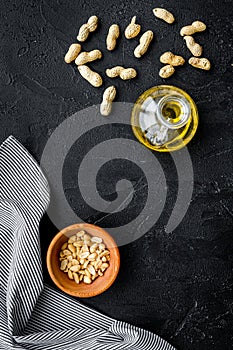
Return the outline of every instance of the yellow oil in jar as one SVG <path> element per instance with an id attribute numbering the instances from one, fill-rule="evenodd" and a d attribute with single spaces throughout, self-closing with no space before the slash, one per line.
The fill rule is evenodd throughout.
<path id="1" fill-rule="evenodd" d="M 139 97 L 132 110 L 131 123 L 133 131 L 138 140 L 150 149 L 161 152 L 169 152 L 178 150 L 187 145 L 191 140 L 196 132 L 198 125 L 198 113 L 196 105 L 191 97 L 184 91 L 176 87 L 163 85 L 161 86 L 156 86 L 146 91 Z"/>
<path id="2" fill-rule="evenodd" d="M 180 103 L 176 101 L 170 101 L 166 103 L 162 110 L 162 113 L 164 117 L 168 120 L 171 120 L 172 123 L 174 123 L 178 122 L 181 118 L 182 113 L 182 109 Z"/>

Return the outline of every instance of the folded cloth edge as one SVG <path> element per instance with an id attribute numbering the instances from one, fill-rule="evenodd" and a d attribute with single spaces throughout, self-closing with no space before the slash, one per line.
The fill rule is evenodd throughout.
<path id="1" fill-rule="evenodd" d="M 21 251 L 25 242 L 25 237 L 30 237 L 32 231 L 28 227 L 33 221 L 33 233 L 39 237 L 39 221 L 47 208 L 49 201 L 49 188 L 47 180 L 39 166 L 29 152 L 13 136 L 9 136 L 0 147 L 0 180 L 4 182 L 4 185 L 0 187 L 0 209 L 11 209 L 3 216 L 8 218 L 7 223 L 11 223 L 12 217 L 15 225 L 15 219 L 23 219 L 22 240 L 16 244 Z M 171 350 L 175 348 L 154 334 L 121 321 L 117 321 L 87 307 L 83 306 L 86 311 L 97 315 L 104 320 L 108 321 L 108 328 L 105 335 L 102 331 L 97 338 L 93 349 L 125 349 L 142 350 L 151 349 L 162 350 L 167 349 Z M 41 269 L 41 274 L 37 275 L 33 281 L 34 289 L 34 298 L 29 298 L 30 303 L 26 307 L 23 314 L 17 315 L 19 311 L 19 304 L 15 309 L 14 304 L 18 297 L 21 303 L 22 301 L 18 294 L 22 291 L 17 290 L 17 284 L 24 276 L 20 274 L 20 266 L 13 265 L 19 269 L 19 274 L 17 275 L 14 269 L 10 271 L 8 278 L 3 281 L 3 286 L 7 284 L 6 298 L 8 322 L 9 330 L 15 341 L 19 337 L 24 336 L 24 331 L 26 326 L 29 321 L 40 295 L 44 293 L 43 288 L 41 259 L 39 250 L 36 255 L 36 264 L 37 268 Z M 25 203 L 19 203 L 19 188 L 22 188 L 30 177 L 32 174 L 34 188 L 31 194 L 29 190 L 29 195 L 33 194 L 33 202 L 27 201 L 27 194 L 23 196 Z M 17 183 L 20 187 L 16 190 L 14 181 L 11 181 L 17 178 Z M 39 239 L 35 239 L 34 251 L 39 243 Z M 25 178 L 18 178 L 20 169 Z M 43 349 L 57 349 L 51 345 Z M 35 194 L 39 187 L 41 191 L 36 197 Z M 0 242 L 0 253 L 2 253 L 2 241 Z M 20 260 L 20 264 L 25 264 L 25 261 Z M 36 344 L 30 348 L 37 349 Z M 8 231 L 2 229 L 3 234 Z M 15 245 L 14 239 L 10 242 Z M 25 317 L 23 321 L 18 318 Z M 25 163 L 27 160 L 31 166 Z M 1 218 L 0 220 L 0 232 L 1 230 Z M 83 305 L 77 301 L 78 305 Z M 92 349 L 89 345 L 87 349 Z M 80 347 L 80 349 L 85 349 L 85 347 Z M 29 182 L 30 187 L 33 184 Z M 16 280 L 14 276 L 19 277 Z M 110 321 L 112 322 L 109 328 Z M 30 208 L 27 207 L 31 204 Z"/>

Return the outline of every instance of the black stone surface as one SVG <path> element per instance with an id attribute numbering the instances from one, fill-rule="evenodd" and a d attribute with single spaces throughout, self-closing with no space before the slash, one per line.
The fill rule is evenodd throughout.
<path id="1" fill-rule="evenodd" d="M 11 134 L 18 138 L 39 161 L 45 145 L 53 131 L 63 120 L 77 111 L 100 102 L 103 89 L 94 89 L 80 77 L 74 65 L 65 65 L 63 58 L 68 46 L 75 40 L 79 26 L 91 15 L 96 14 L 100 19 L 100 27 L 84 46 L 86 50 L 99 47 L 105 53 L 104 60 L 94 63 L 92 67 L 103 74 L 105 67 L 120 64 L 135 67 L 139 73 L 138 78 L 132 83 L 117 81 L 118 91 L 118 101 L 134 102 L 140 94 L 151 86 L 167 83 L 175 85 L 187 91 L 196 101 L 200 115 L 200 125 L 196 136 L 188 147 L 193 162 L 195 183 L 192 201 L 186 216 L 178 228 L 172 234 L 166 234 L 164 230 L 176 198 L 177 187 L 174 164 L 168 154 L 155 154 L 163 167 L 169 186 L 166 207 L 159 221 L 147 234 L 137 241 L 121 248 L 122 269 L 114 286 L 102 295 L 83 302 L 111 316 L 150 330 L 160 335 L 180 350 L 230 350 L 233 346 L 233 297 L 232 293 L 233 203 L 233 155 L 232 131 L 233 123 L 232 81 L 233 47 L 233 13 L 231 0 L 159 1 L 132 0 L 128 1 L 26 0 L 0 0 L 0 34 L 1 42 L 0 65 L 0 143 Z M 204 54 L 213 64 L 213 68 L 209 73 L 196 70 L 187 64 L 182 68 L 167 82 L 159 78 L 158 72 L 160 68 L 159 57 L 164 51 L 171 50 L 183 55 L 188 60 L 190 54 L 179 34 L 179 28 L 197 19 L 203 20 L 209 27 L 205 33 L 196 35 L 196 40 L 204 46 Z M 105 49 L 105 35 L 111 23 L 119 23 L 123 30 L 133 15 L 137 15 L 144 31 L 151 28 L 155 33 L 155 40 L 148 53 L 140 60 L 136 60 L 132 53 L 137 41 L 128 41 L 122 37 L 115 52 L 107 53 Z M 140 210 L 146 195 L 143 174 L 134 175 L 137 169 L 126 161 L 122 165 L 113 161 L 101 170 L 98 176 L 98 190 L 111 201 L 114 197 L 114 185 L 119 178 L 133 177 L 138 191 L 136 210 Z M 64 184 L 67 196 L 75 209 L 79 203 L 73 192 L 77 187 L 75 162 L 78 154 L 73 150 L 67 157 L 64 172 Z M 44 259 L 49 242 L 57 230 L 46 216 L 41 225 L 42 254 Z M 162 6 L 172 11 L 177 19 L 173 27 L 154 18 L 152 8 Z M 108 139 L 111 132 L 134 139 L 130 129 L 126 126 L 111 130 L 103 128 L 102 132 Z M 115 219 L 116 225 L 133 217 L 135 207 L 129 207 L 129 211 Z M 85 211 L 84 219 L 90 222 L 96 221 Z M 48 276 L 45 267 L 45 280 L 52 284 Z M 105 79 L 105 85 L 111 83 L 111 79 Z M 87 137 L 87 150 L 91 146 Z M 106 171 L 109 179 L 106 184 Z M 110 224 L 102 220 L 103 225 Z"/>

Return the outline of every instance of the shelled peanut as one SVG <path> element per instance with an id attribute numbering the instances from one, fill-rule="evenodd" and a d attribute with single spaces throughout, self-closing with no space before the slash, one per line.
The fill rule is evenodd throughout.
<path id="1" fill-rule="evenodd" d="M 80 65 L 85 65 L 87 63 L 92 62 L 94 61 L 102 58 L 102 53 L 101 51 L 96 49 L 89 52 L 81 52 L 77 57 L 75 60 L 75 64 L 79 66 Z"/>
<path id="2" fill-rule="evenodd" d="M 163 20 L 169 24 L 170 24 L 174 23 L 175 19 L 175 18 L 172 13 L 165 9 L 161 8 L 155 8 L 154 10 L 153 8 L 153 12 L 156 17 Z"/>
<path id="3" fill-rule="evenodd" d="M 191 36 L 184 36 L 184 39 L 188 48 L 192 54 L 192 55 L 196 57 L 200 57 L 202 54 L 202 50 L 203 52 L 202 46 L 195 42 L 194 38 Z"/>
<path id="4" fill-rule="evenodd" d="M 81 51 L 81 49 L 82 49 L 80 44 L 76 43 L 72 44 L 71 44 L 69 48 L 67 53 L 66 54 L 64 59 L 67 64 L 68 62 L 68 64 L 74 61 L 78 56 Z"/>
<path id="5" fill-rule="evenodd" d="M 196 68 L 202 69 L 203 70 L 207 70 L 207 71 L 211 69 L 211 65 L 210 61 L 206 58 L 202 58 L 192 57 L 189 59 L 189 64 Z"/>
<path id="6" fill-rule="evenodd" d="M 139 44 L 135 49 L 134 52 L 134 56 L 137 58 L 141 58 L 147 51 L 151 42 L 153 39 L 154 34 L 153 33 L 151 30 L 148 30 L 142 35 L 140 39 Z"/>
<path id="7" fill-rule="evenodd" d="M 191 25 L 185 26 L 181 29 L 180 34 L 182 36 L 189 36 L 194 34 L 198 32 L 202 32 L 206 30 L 206 26 L 203 22 L 199 21 L 194 21 Z"/>
<path id="8" fill-rule="evenodd" d="M 74 235 L 69 238 L 61 247 L 59 261 L 60 259 L 60 268 L 63 272 L 68 274 L 68 278 L 75 281 L 78 285 L 82 281 L 87 284 L 91 284 L 97 278 L 104 275 L 104 272 L 108 269 L 110 260 L 110 251 L 108 250 L 103 242 L 102 238 L 95 236 L 96 237 L 91 236 L 83 230 L 78 232 Z"/>
<path id="9" fill-rule="evenodd" d="M 103 83 L 102 77 L 98 73 L 91 70 L 88 66 L 84 65 L 80 65 L 79 67 L 78 65 L 78 69 L 82 77 L 88 81 L 92 86 L 96 87 L 100 87 Z"/>
<path id="10" fill-rule="evenodd" d="M 118 25 L 117 24 L 113 24 L 109 29 L 109 30 L 106 41 L 107 49 L 110 51 L 114 50 L 116 46 L 117 42 L 118 37 L 119 39 L 120 33 L 120 29 Z"/>
<path id="11" fill-rule="evenodd" d="M 136 24 L 136 16 L 134 16 L 131 21 L 130 23 L 125 30 L 125 36 L 127 39 L 131 39 L 135 38 L 139 34 L 141 30 L 141 26 L 138 24 Z"/>
<path id="12" fill-rule="evenodd" d="M 181 56 L 175 55 L 171 52 L 166 52 L 160 56 L 160 62 L 166 64 L 165 66 L 160 69 L 159 73 L 160 77 L 164 78 L 165 79 L 170 77 L 175 73 L 175 69 L 174 66 L 180 66 L 184 65 L 185 61 L 183 57 Z"/>
<path id="13" fill-rule="evenodd" d="M 103 98 L 100 108 L 100 113 L 104 116 L 108 116 L 111 112 L 112 108 L 112 104 L 116 96 L 116 90 L 115 86 L 110 86 L 104 91 Z"/>
<path id="14" fill-rule="evenodd" d="M 80 27 L 79 32 L 77 38 L 78 41 L 83 42 L 87 40 L 88 38 L 90 33 L 95 31 L 97 29 L 98 25 L 98 17 L 96 16 L 91 16 L 88 20 L 88 22 L 84 24 Z"/>
<path id="15" fill-rule="evenodd" d="M 165 78 L 165 79 L 171 77 L 175 72 L 175 68 L 171 65 L 166 65 L 160 69 L 159 73 L 160 77 Z"/>
<path id="16" fill-rule="evenodd" d="M 111 78 L 114 78 L 119 76 L 122 80 L 127 80 L 135 78 L 137 75 L 137 71 L 133 68 L 125 68 L 121 66 L 116 66 L 114 67 L 106 70 L 106 75 Z"/>
<path id="17" fill-rule="evenodd" d="M 176 55 L 171 52 L 166 52 L 160 56 L 160 62 L 165 64 L 169 64 L 173 66 L 179 66 L 184 65 L 185 61 L 185 59 L 181 56 Z"/>

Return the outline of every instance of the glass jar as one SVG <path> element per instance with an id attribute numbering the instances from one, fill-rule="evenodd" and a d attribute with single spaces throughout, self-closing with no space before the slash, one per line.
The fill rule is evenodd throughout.
<path id="1" fill-rule="evenodd" d="M 153 150 L 161 152 L 169 152 L 178 150 L 187 145 L 191 140 L 196 132 L 198 125 L 198 111 L 195 103 L 191 97 L 184 91 L 179 88 L 172 86 L 160 85 L 162 86 L 156 86 L 144 92 L 137 100 L 133 108 L 131 118 L 131 123 L 133 131 L 138 140 L 147 147 Z"/>

